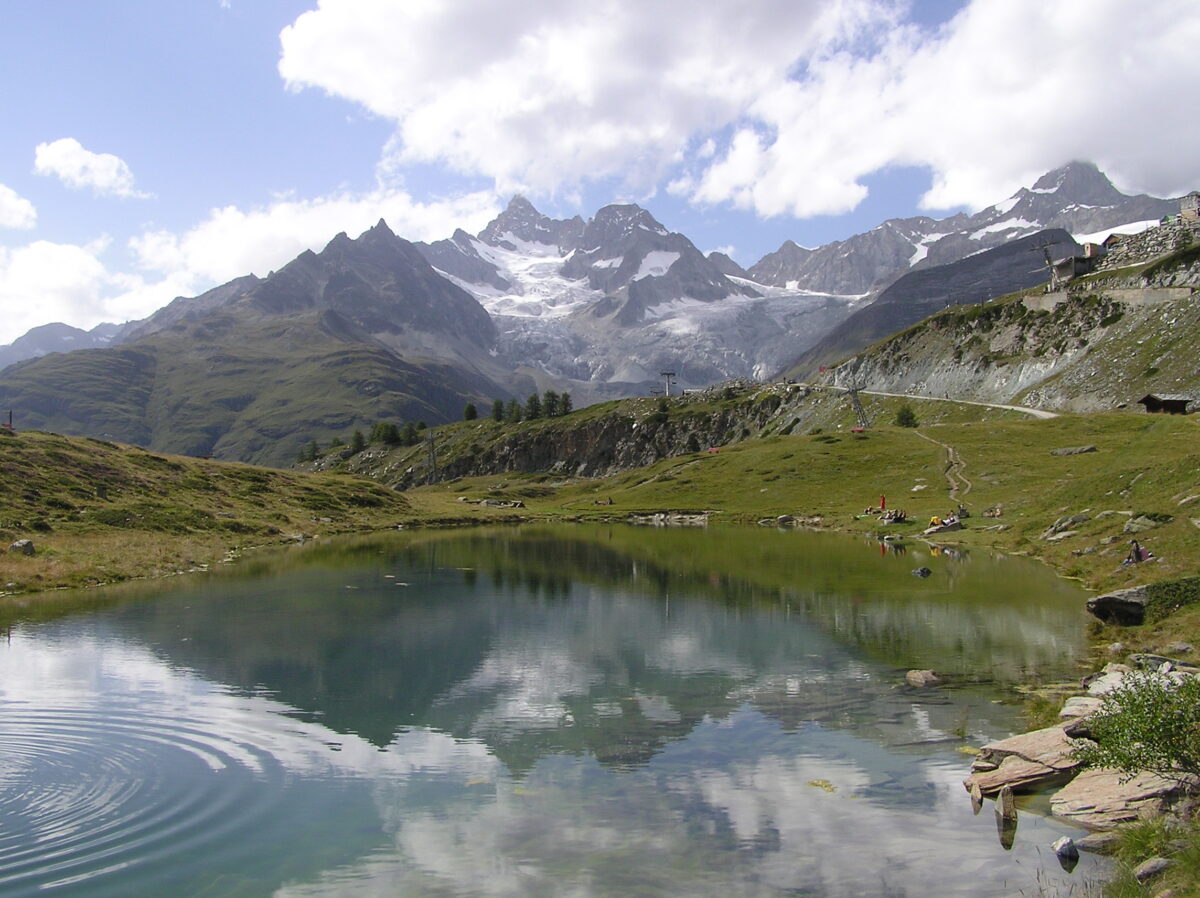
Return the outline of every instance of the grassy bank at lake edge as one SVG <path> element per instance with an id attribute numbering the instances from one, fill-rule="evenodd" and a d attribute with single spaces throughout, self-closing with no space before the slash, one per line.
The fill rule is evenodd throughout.
<path id="1" fill-rule="evenodd" d="M 34 557 L 0 554 L 0 590 L 12 594 L 175 574 L 221 563 L 248 548 L 339 534 L 405 527 L 543 520 L 616 520 L 658 511 L 707 511 L 711 524 L 746 524 L 785 514 L 820 519 L 823 528 L 914 537 L 933 514 L 943 515 L 960 502 L 973 512 L 965 530 L 939 537 L 945 541 L 1037 557 L 1092 589 L 1109 589 L 1195 575 L 1200 551 L 1200 422 L 1193 418 L 1113 413 L 1050 419 L 966 420 L 913 428 L 882 426 L 858 434 L 843 428 L 816 433 L 749 439 L 714 451 L 682 455 L 603 479 L 583 479 L 551 474 L 506 474 L 463 479 L 398 492 L 344 472 L 312 474 L 156 454 L 107 442 L 31 432 L 0 438 L 0 487 L 9 499 L 0 515 L 0 542 L 30 537 L 38 548 Z M 1130 536 L 1124 525 L 1145 512 L 1163 522 L 1137 537 L 1157 555 L 1152 563 L 1122 567 Z M 861 513 L 887 495 L 888 506 L 907 509 L 910 523 L 885 527 Z M 1054 541 L 1041 536 L 1056 520 L 1073 515 L 1085 517 Z M 1052 450 L 1095 446 L 1095 451 L 1060 456 Z M 522 503 L 519 509 L 479 504 L 483 500 Z M 998 506 L 1000 517 L 983 518 L 981 511 Z M 1156 633 L 1171 631 L 1169 621 L 1156 624 Z"/>

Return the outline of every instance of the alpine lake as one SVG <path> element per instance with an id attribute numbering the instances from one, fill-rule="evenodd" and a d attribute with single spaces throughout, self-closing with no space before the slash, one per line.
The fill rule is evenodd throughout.
<path id="1" fill-rule="evenodd" d="M 1028 559 L 822 534 L 754 528 L 662 529 L 612 525 L 547 526 L 403 532 L 264 553 L 220 572 L 0 606 L 0 895 L 174 896 L 990 896 L 1075 894 L 1107 872 L 1106 860 L 1085 854 L 1073 872 L 1062 869 L 1050 844 L 1080 830 L 1048 816 L 1045 797 L 1022 798 L 1016 836 L 999 828 L 991 801 L 976 815 L 962 785 L 975 747 L 1024 729 L 1014 686 L 1076 678 L 1085 648 L 1084 591 Z M 908 668 L 935 669 L 946 683 L 927 689 L 905 684 Z"/>

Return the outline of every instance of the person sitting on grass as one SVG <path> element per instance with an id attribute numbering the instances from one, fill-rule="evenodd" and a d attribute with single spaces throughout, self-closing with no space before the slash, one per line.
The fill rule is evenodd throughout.
<path id="1" fill-rule="evenodd" d="M 1153 553 L 1140 545 L 1138 541 L 1135 539 L 1131 541 L 1131 548 L 1129 553 L 1123 564 L 1126 565 L 1149 561 L 1154 557 Z"/>

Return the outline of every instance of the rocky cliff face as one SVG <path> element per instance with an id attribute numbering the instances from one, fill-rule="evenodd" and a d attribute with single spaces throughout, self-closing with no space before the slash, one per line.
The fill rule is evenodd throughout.
<path id="1" fill-rule="evenodd" d="M 808 377 L 821 366 L 835 363 L 883 338 L 895 333 L 948 306 L 974 304 L 1047 282 L 1049 278 L 1041 248 L 1051 244 L 1068 256 L 1079 248 L 1066 231 L 1052 229 L 1034 234 L 945 265 L 911 271 L 895 281 L 871 302 L 854 312 L 799 357 L 789 369 L 791 376 Z"/>
<path id="2" fill-rule="evenodd" d="M 1200 308 L 1194 293 L 1200 286 L 1200 253 L 1184 250 L 1131 274 L 1094 276 L 1077 282 L 1070 291 L 1056 294 L 1034 293 L 1009 301 L 945 310 L 863 353 L 825 375 L 830 382 L 855 383 L 866 390 L 1024 405 L 1062 411 L 1102 411 L 1129 406 L 1149 392 L 1200 394 L 1200 370 L 1195 366 L 1193 345 L 1200 336 Z"/>
<path id="3" fill-rule="evenodd" d="M 374 447 L 345 460 L 347 469 L 373 478 L 398 489 L 461 477 L 511 472 L 560 474 L 566 476 L 603 476 L 648 465 L 664 458 L 715 448 L 768 433 L 788 433 L 806 428 L 813 418 L 829 412 L 821 403 L 841 408 L 841 397 L 821 395 L 815 399 L 809 392 L 794 386 L 761 387 L 745 382 L 732 382 L 692 396 L 671 400 L 671 414 L 661 414 L 652 400 L 628 400 L 600 414 L 589 413 L 498 431 L 488 421 L 439 433 L 438 471 L 435 479 L 424 447 L 395 451 Z M 318 469 L 339 466 L 344 460 L 335 453 L 318 463 Z"/>

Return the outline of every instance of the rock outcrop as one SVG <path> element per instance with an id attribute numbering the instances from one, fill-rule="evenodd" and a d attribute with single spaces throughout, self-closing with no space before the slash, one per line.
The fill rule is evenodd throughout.
<path id="1" fill-rule="evenodd" d="M 977 786 L 984 795 L 996 795 L 1006 786 L 1016 791 L 1030 791 L 1066 782 L 1080 769 L 1080 762 L 1072 756 L 1072 742 L 1065 726 L 1059 725 L 1015 736 L 984 746 L 972 764 L 972 774 L 963 782 L 968 791 Z"/>
<path id="2" fill-rule="evenodd" d="M 1139 586 L 1120 590 L 1089 598 L 1087 602 L 1087 611 L 1102 621 L 1127 626 L 1139 625 L 1144 622 L 1146 608 L 1149 601 L 1149 591 L 1147 587 Z"/>
<path id="3" fill-rule="evenodd" d="M 1132 821 L 1159 814 L 1166 810 L 1181 791 L 1179 783 L 1151 773 L 1142 773 L 1130 779 L 1116 771 L 1095 768 L 1082 771 L 1050 799 L 1051 809 L 1054 815 L 1090 828 L 1107 829 Z"/>

